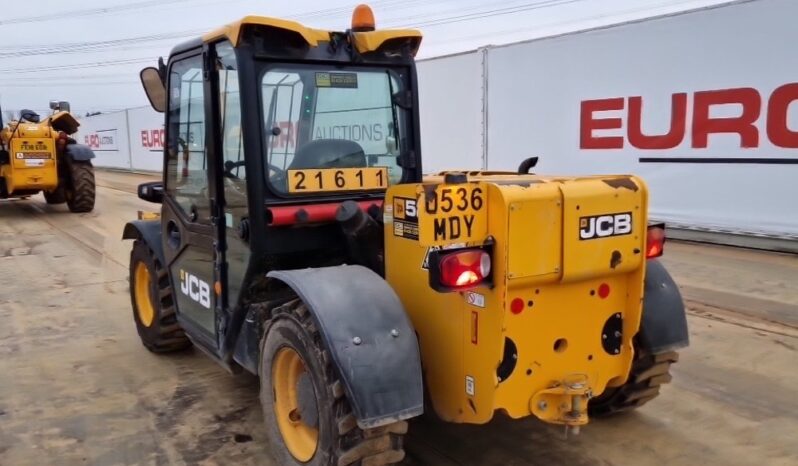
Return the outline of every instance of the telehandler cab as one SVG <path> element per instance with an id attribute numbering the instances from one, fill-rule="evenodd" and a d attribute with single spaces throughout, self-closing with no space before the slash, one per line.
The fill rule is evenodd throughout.
<path id="1" fill-rule="evenodd" d="M 70 114 L 69 103 L 61 101 L 52 101 L 49 106 L 54 112 L 42 120 L 38 114 L 30 110 L 21 110 L 19 119 L 10 121 L 5 127 L 0 118 L 0 199 L 13 198 L 25 198 L 43 191 L 47 204 L 66 204 L 71 212 L 88 212 L 93 210 L 95 202 L 95 179 L 91 161 L 95 156 L 89 147 L 78 144 L 70 136 L 77 132 L 80 123 Z"/>
<path id="2" fill-rule="evenodd" d="M 362 5 L 355 10 L 351 29 L 342 32 L 315 30 L 290 21 L 253 15 L 174 48 L 167 62 L 142 71 L 141 78 L 154 109 L 165 112 L 166 143 L 163 181 L 140 185 L 139 198 L 162 204 L 160 219 L 128 222 L 123 237 L 135 240 L 130 260 L 132 310 L 142 343 L 153 352 L 169 352 L 194 344 L 231 371 L 245 370 L 259 376 L 267 439 L 278 464 L 377 465 L 401 461 L 407 420 L 423 413 L 425 405 L 446 422 L 486 424 L 498 410 L 514 418 L 529 416 L 575 429 L 588 422 L 588 414 L 604 415 L 636 407 L 657 396 L 680 347 L 688 345 L 685 313 L 678 289 L 658 260 L 665 236 L 661 225 L 648 226 L 648 191 L 643 181 L 633 176 L 551 177 L 527 174 L 535 160 L 525 160 L 518 172 L 449 172 L 422 177 L 418 91 L 414 58 L 422 37 L 416 30 L 375 30 L 371 9 Z"/>

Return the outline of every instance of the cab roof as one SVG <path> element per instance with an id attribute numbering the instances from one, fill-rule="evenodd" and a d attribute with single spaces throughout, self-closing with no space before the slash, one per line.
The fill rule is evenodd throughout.
<path id="1" fill-rule="evenodd" d="M 329 42 L 332 34 L 341 33 L 334 31 L 310 28 L 294 21 L 269 17 L 251 15 L 211 31 L 198 38 L 180 44 L 172 50 L 172 55 L 204 44 L 224 39 L 229 40 L 234 47 L 239 44 L 242 30 L 248 26 L 273 29 L 285 32 L 292 32 L 301 37 L 309 47 L 316 47 L 323 43 Z M 415 55 L 421 42 L 422 35 L 418 30 L 410 29 L 386 29 L 362 32 L 352 32 L 353 43 L 359 53 L 376 51 L 387 42 L 399 39 L 410 40 L 412 54 Z"/>

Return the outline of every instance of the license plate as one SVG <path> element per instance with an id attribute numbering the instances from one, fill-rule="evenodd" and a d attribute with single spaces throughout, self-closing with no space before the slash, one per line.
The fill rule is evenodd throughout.
<path id="1" fill-rule="evenodd" d="M 45 151 L 48 149 L 46 145 L 42 144 L 21 144 L 20 149 L 20 150 L 25 151 Z"/>
<path id="2" fill-rule="evenodd" d="M 372 190 L 386 189 L 388 184 L 388 173 L 386 167 L 366 167 L 362 168 L 314 169 L 288 170 L 288 193 L 305 193 Z"/>
<path id="3" fill-rule="evenodd" d="M 466 183 L 453 185 L 428 185 L 420 187 L 419 198 L 419 243 L 423 246 L 442 246 L 456 243 L 483 242 L 487 235 L 487 191 L 485 183 Z"/>

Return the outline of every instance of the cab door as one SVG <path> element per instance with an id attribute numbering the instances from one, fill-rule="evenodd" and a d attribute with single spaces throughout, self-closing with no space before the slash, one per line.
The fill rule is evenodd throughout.
<path id="1" fill-rule="evenodd" d="M 218 241 L 213 210 L 215 191 L 211 182 L 213 167 L 210 145 L 206 143 L 207 125 L 207 84 L 204 78 L 202 53 L 199 49 L 194 53 L 188 53 L 172 61 L 168 75 L 168 98 L 166 136 L 165 178 L 166 182 L 162 218 L 165 227 L 162 238 L 165 255 L 172 279 L 173 293 L 179 322 L 188 332 L 194 341 L 215 352 L 217 348 L 216 297 L 213 284 L 219 279 L 216 264 Z"/>

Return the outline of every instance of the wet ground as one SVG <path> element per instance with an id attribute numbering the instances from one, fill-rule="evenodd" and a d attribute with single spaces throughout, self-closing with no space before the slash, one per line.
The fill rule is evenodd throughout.
<path id="1" fill-rule="evenodd" d="M 153 210 L 153 205 L 135 198 L 135 185 L 149 177 L 105 172 L 98 174 L 98 205 L 90 214 L 69 214 L 64 206 L 48 207 L 40 195 L 25 201 L 0 201 L 0 465 L 179 465 L 184 464 L 273 465 L 261 443 L 264 433 L 257 397 L 257 380 L 250 376 L 232 376 L 196 350 L 168 356 L 154 356 L 140 345 L 131 314 L 127 280 L 130 243 L 120 241 L 123 225 L 141 210 Z M 413 422 L 406 446 L 410 465 L 798 465 L 798 257 L 732 248 L 672 242 L 667 245 L 665 261 L 680 285 L 688 304 L 692 344 L 674 368 L 674 382 L 663 389 L 663 395 L 635 413 L 592 422 L 579 436 L 565 439 L 561 429 L 531 420 L 520 421 L 498 418 L 486 426 L 455 426 L 426 421 Z"/>

